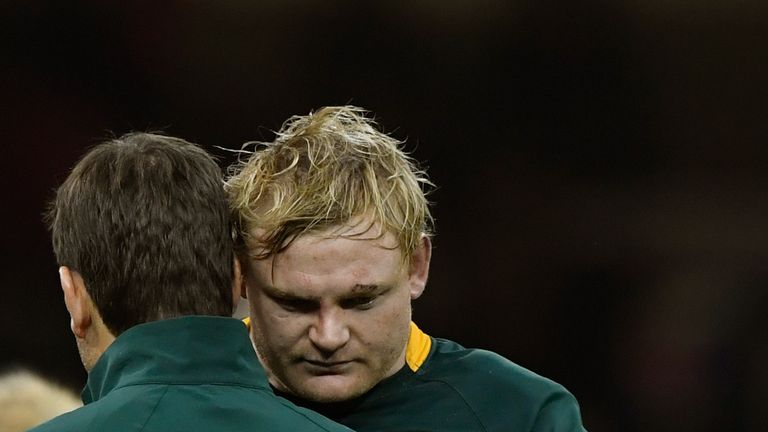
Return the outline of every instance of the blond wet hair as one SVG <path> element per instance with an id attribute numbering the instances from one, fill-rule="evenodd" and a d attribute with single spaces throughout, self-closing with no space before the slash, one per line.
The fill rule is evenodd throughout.
<path id="1" fill-rule="evenodd" d="M 322 108 L 305 116 L 293 116 L 285 122 L 272 142 L 254 142 L 245 144 L 255 146 L 247 159 L 232 166 L 226 186 L 240 250 L 255 258 L 266 258 L 287 248 L 301 234 L 315 233 L 346 224 L 353 229 L 344 231 L 339 235 L 358 239 L 372 227 L 377 227 L 377 235 L 393 234 L 406 261 L 419 244 L 423 235 L 431 235 L 433 223 L 426 194 L 433 185 L 414 159 L 402 150 L 403 142 L 378 130 L 377 125 L 364 109 L 352 106 L 333 106 Z M 366 225 L 356 229 L 360 220 Z"/>

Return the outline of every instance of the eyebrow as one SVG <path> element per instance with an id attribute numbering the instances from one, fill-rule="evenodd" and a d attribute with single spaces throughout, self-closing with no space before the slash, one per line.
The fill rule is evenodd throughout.
<path id="1" fill-rule="evenodd" d="M 372 293 L 378 290 L 380 286 L 375 284 L 366 284 L 368 285 L 360 284 L 356 284 L 351 291 L 354 294 L 367 294 Z"/>
<path id="2" fill-rule="evenodd" d="M 321 297 L 312 295 L 306 296 L 298 295 L 289 293 L 277 287 L 272 286 L 267 288 L 267 292 L 270 296 L 282 299 L 295 299 L 311 301 L 318 301 Z M 351 291 L 346 297 L 354 297 L 356 296 L 372 294 L 378 291 L 383 286 L 375 284 L 356 284 Z"/>

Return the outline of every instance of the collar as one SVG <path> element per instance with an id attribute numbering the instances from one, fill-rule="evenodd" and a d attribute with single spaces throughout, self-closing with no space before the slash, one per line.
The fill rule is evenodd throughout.
<path id="1" fill-rule="evenodd" d="M 432 340 L 431 337 L 419 329 L 417 325 L 412 321 L 410 324 L 410 333 L 408 343 L 406 349 L 406 363 L 413 372 L 416 372 L 425 362 L 430 352 L 432 344 Z"/>
<path id="2" fill-rule="evenodd" d="M 173 383 L 196 384 L 233 384 L 263 388 L 268 388 L 266 375 L 257 358 L 245 327 L 237 319 L 209 316 L 187 316 L 137 325 L 123 332 L 105 351 L 89 374 L 88 380 L 82 394 L 83 401 L 87 404 L 103 397 L 116 388 L 132 385 L 151 383 L 156 384 Z"/>

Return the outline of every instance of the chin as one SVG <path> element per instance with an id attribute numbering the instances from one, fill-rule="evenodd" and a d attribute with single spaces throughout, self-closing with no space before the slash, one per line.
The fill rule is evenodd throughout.
<path id="1" fill-rule="evenodd" d="M 302 398 L 315 402 L 324 403 L 329 403 L 346 401 L 361 396 L 373 387 L 360 383 L 353 383 L 333 382 L 338 380 L 333 378 L 323 377 L 323 379 L 315 379 L 303 381 L 302 385 L 295 388 L 295 393 Z"/>

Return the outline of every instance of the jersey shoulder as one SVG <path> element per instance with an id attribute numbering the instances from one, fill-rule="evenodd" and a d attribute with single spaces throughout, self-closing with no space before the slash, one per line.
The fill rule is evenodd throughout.
<path id="1" fill-rule="evenodd" d="M 111 432 L 126 432 L 139 430 L 149 417 L 164 395 L 167 385 L 144 385 L 122 388 L 103 398 L 67 413 L 61 415 L 29 431 L 30 432 L 76 432 L 85 432 L 107 430 Z"/>
<path id="2" fill-rule="evenodd" d="M 512 392 L 516 395 L 526 395 L 530 397 L 543 397 L 550 392 L 565 390 L 561 385 L 549 379 L 535 373 L 517 364 L 494 352 L 481 349 L 468 349 L 450 340 L 434 338 L 434 349 L 425 363 L 424 373 L 433 379 L 442 379 L 468 389 L 480 386 L 486 389 L 491 388 Z"/>
<path id="3" fill-rule="evenodd" d="M 523 430 L 540 430 L 537 424 L 545 428 L 551 426 L 552 421 L 563 425 L 553 430 L 573 431 L 582 431 L 578 405 L 573 395 L 561 385 L 547 378 L 537 374 L 513 362 L 494 352 L 480 349 L 468 349 L 452 341 L 433 337 L 433 350 L 424 365 L 417 374 L 423 380 L 440 382 L 455 391 L 489 430 L 495 430 L 494 424 L 500 426 L 513 424 L 518 425 Z"/>
<path id="4" fill-rule="evenodd" d="M 194 430 L 241 431 L 250 430 L 256 425 L 264 431 L 348 432 L 347 428 L 311 411 L 300 408 L 264 389 L 233 385 L 206 384 L 192 385 L 162 384 L 147 384 L 118 388 L 105 397 L 54 419 L 29 432 L 140 432 L 176 432 Z"/>

